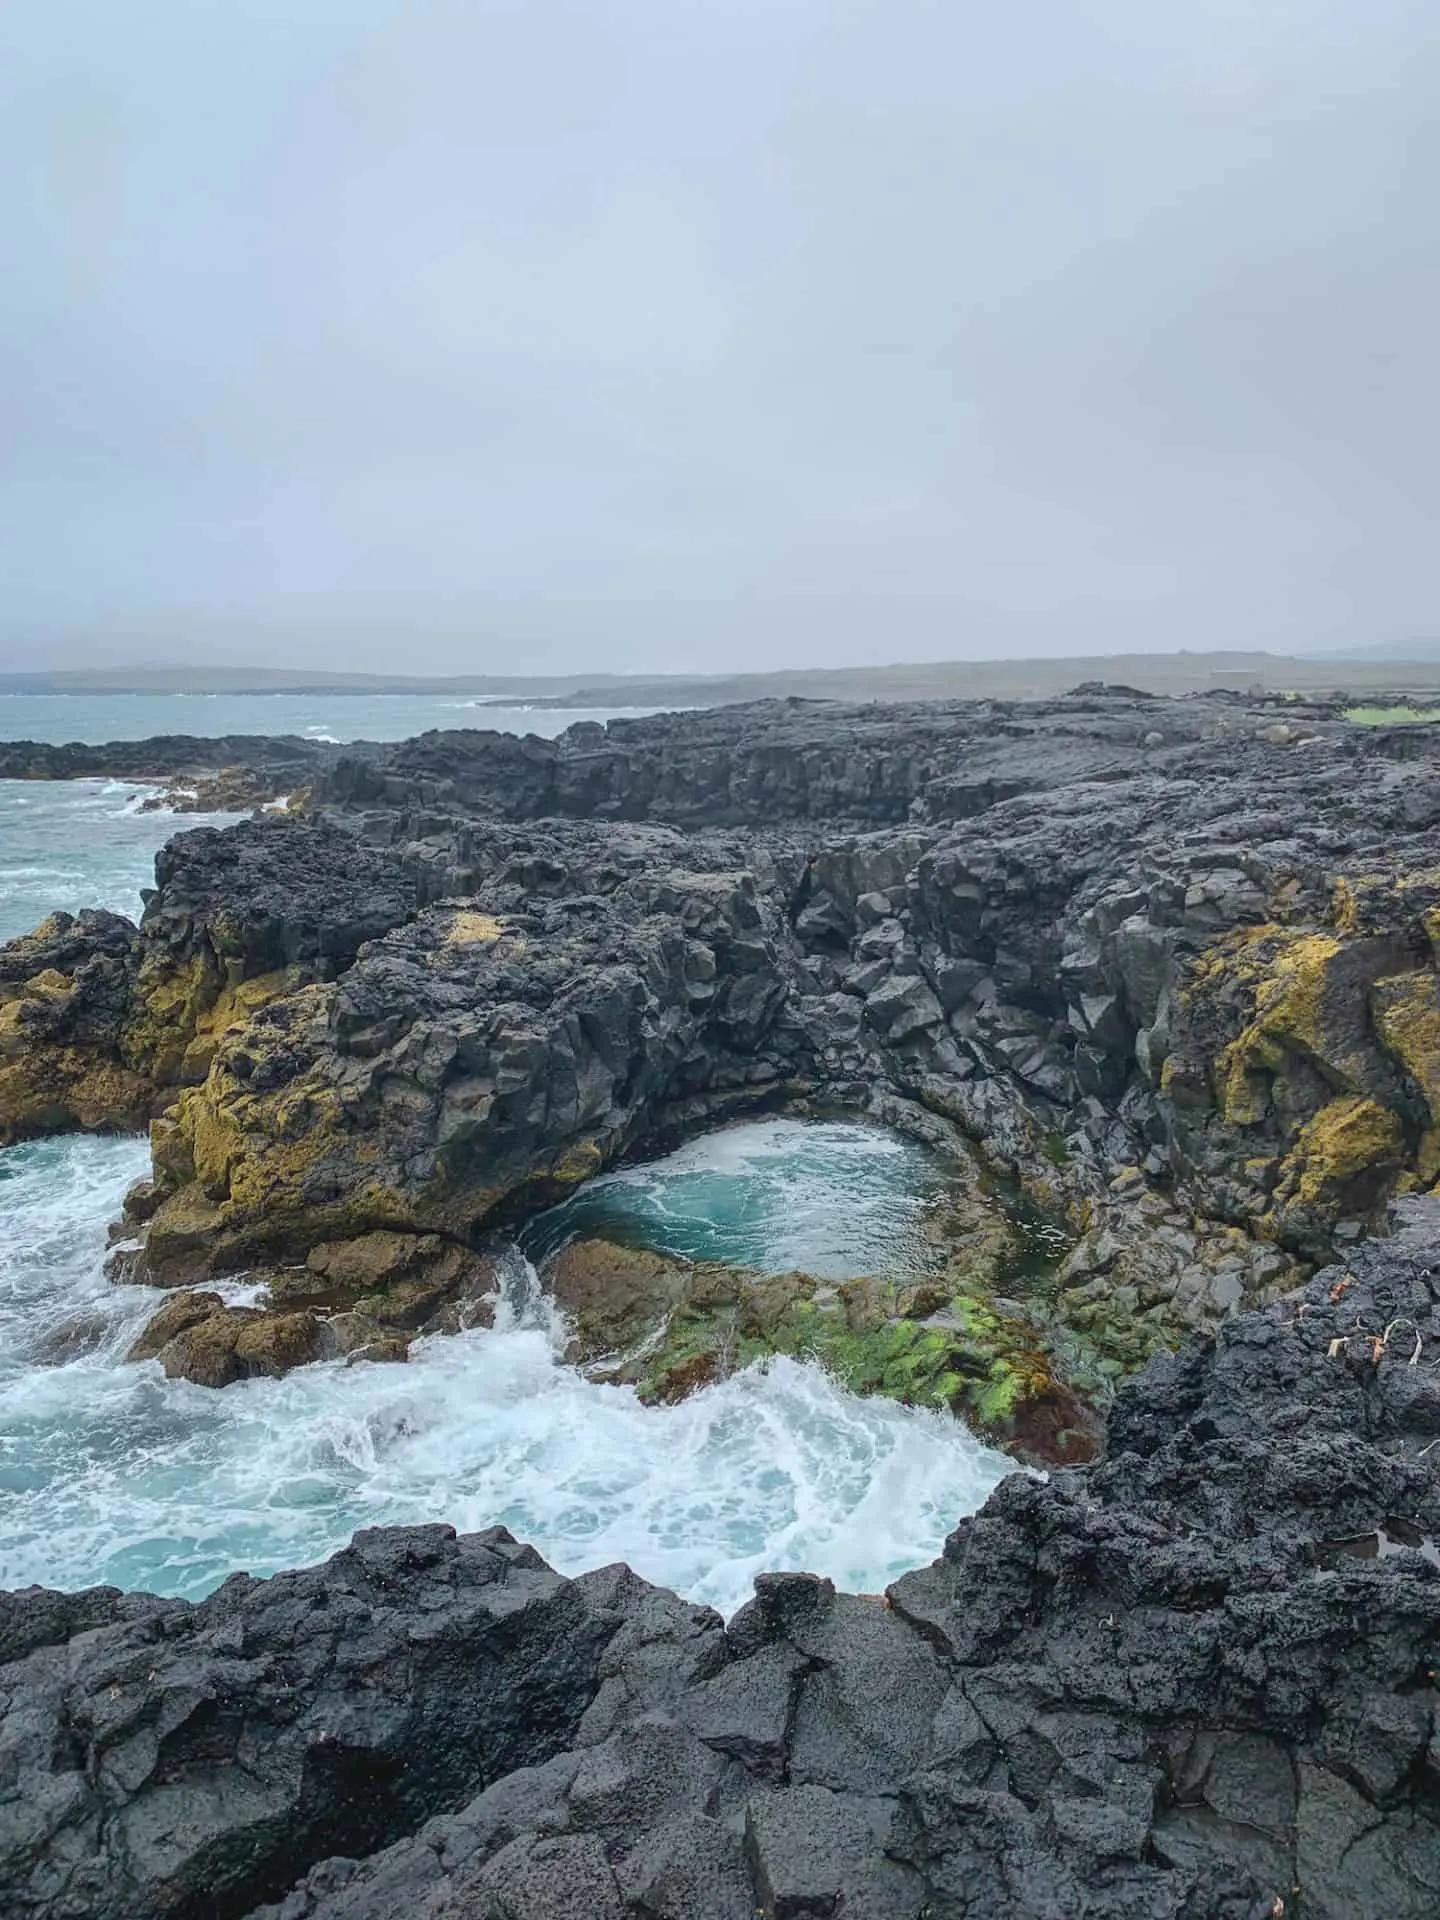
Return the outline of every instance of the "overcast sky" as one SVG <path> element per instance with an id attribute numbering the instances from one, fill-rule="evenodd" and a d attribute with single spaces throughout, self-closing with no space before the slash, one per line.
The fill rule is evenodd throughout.
<path id="1" fill-rule="evenodd" d="M 1367 644 L 1440 632 L 1440 114 L 1438 0 L 268 0 L 264 0 L 9 0 L 0 87 L 0 667 L 171 658 L 429 670 L 705 669 L 1137 649 Z"/>

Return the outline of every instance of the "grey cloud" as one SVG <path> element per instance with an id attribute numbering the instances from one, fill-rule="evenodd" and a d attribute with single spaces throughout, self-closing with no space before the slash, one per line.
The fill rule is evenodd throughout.
<path id="1" fill-rule="evenodd" d="M 7 24 L 0 132 L 0 666 L 162 654 L 434 670 L 726 668 L 1134 648 L 1336 646 L 1434 631 L 1440 285 L 1435 211 L 1440 22 L 1428 0 L 1013 0 L 318 0 L 314 3 L 31 0 Z"/>

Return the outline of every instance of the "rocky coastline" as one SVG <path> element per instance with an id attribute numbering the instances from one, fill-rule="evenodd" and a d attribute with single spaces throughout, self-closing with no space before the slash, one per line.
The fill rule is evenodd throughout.
<path id="1" fill-rule="evenodd" d="M 1051 1920 L 1051 1916 L 1428 1920 L 1440 1902 L 1436 1664 L 1440 1649 L 1440 1500 L 1433 1461 L 1440 1430 L 1440 1216 L 1429 1197 L 1401 1201 L 1399 1228 L 1292 1294 L 1152 1363 L 1118 1393 L 1103 1461 L 1044 1480 L 1016 1474 L 948 1540 L 943 1558 L 872 1596 L 843 1595 L 807 1574 L 767 1576 L 729 1624 L 615 1567 L 567 1581 L 501 1530 L 458 1538 L 440 1525 L 363 1534 L 324 1566 L 260 1581 L 239 1574 L 199 1606 L 104 1590 L 0 1596 L 0 1883 L 9 1915 L 183 1920 L 676 1920 Z"/>
<path id="2" fill-rule="evenodd" d="M 227 1586 L 200 1607 L 108 1594 L 0 1598 L 6 1752 L 0 1879 L 17 1914 L 77 1914 L 514 1915 L 1430 1914 L 1440 1909 L 1433 1663 L 1440 1658 L 1439 1456 L 1440 1218 L 1440 740 L 1423 725 L 1355 729 L 1333 705 L 1083 687 L 1065 701 L 839 708 L 792 701 L 575 727 L 554 742 L 464 731 L 323 752 L 300 742 L 205 743 L 212 773 L 248 765 L 253 819 L 172 839 L 138 927 L 114 914 L 58 915 L 0 951 L 0 1140 L 150 1127 L 153 1167 L 115 1230 L 114 1271 L 167 1290 L 136 1353 L 210 1387 L 332 1356 L 395 1364 L 415 1335 L 483 1317 L 503 1237 L 604 1167 L 745 1112 L 855 1113 L 932 1143 L 954 1170 L 935 1275 L 846 1286 L 647 1258 L 600 1241 L 563 1249 L 544 1273 L 576 1327 L 576 1358 L 673 1398 L 764 1352 L 814 1352 L 858 1388 L 946 1407 L 1053 1478 L 1011 1477 L 933 1567 L 868 1600 L 777 1577 L 729 1627 L 621 1572 L 565 1582 L 507 1538 L 410 1529 L 364 1539 L 322 1570 Z M 4 749 L 0 776 L 195 779 L 198 742 L 108 749 Z M 211 1284 L 242 1274 L 267 1286 L 260 1304 L 228 1307 Z M 1055 1257 L 1026 1262 L 1018 1221 L 1044 1221 Z"/>
<path id="3" fill-rule="evenodd" d="M 44 781 L 82 779 L 129 781 L 158 789 L 143 802 L 145 807 L 182 813 L 243 812 L 301 793 L 341 755 L 337 744 L 293 736 L 236 735 L 212 737 L 182 735 L 91 745 L 79 742 L 0 741 L 0 779 Z M 367 751 L 363 743 L 346 750 L 351 754 Z"/>

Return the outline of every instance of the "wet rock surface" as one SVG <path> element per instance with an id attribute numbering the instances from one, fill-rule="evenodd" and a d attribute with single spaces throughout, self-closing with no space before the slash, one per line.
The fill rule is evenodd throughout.
<path id="1" fill-rule="evenodd" d="M 832 1282 L 798 1271 L 777 1273 L 667 1255 L 593 1238 L 573 1239 L 540 1266 L 541 1283 L 562 1311 L 571 1335 L 565 1358 L 599 1379 L 633 1385 L 646 1403 L 671 1403 L 756 1361 L 782 1353 L 816 1362 L 849 1390 L 952 1412 L 988 1440 L 1037 1466 L 1088 1460 L 1095 1450 L 1099 1424 L 1082 1398 L 1057 1377 L 1038 1319 L 1019 1303 L 996 1294 L 1013 1252 L 1013 1237 L 997 1208 L 982 1217 L 979 1233 L 957 1228 L 952 1213 L 936 1225 L 950 1255 L 943 1265 L 901 1279 L 869 1274 Z"/>
<path id="2" fill-rule="evenodd" d="M 138 929 L 107 915 L 56 921 L 0 953 L 0 1138 L 151 1123 L 155 1175 L 131 1207 L 128 1276 L 179 1286 L 304 1264 L 315 1248 L 386 1231 L 474 1246 L 618 1158 L 754 1108 L 807 1102 L 870 1115 L 966 1155 L 1064 1229 L 1049 1273 L 996 1275 L 976 1304 L 1016 1299 L 1060 1381 L 1094 1406 L 1149 1355 L 1277 1293 L 1378 1225 L 1392 1193 L 1428 1189 L 1440 1173 L 1440 742 L 1433 727 L 1352 728 L 1335 707 L 1217 695 L 1170 701 L 1088 686 L 1066 701 L 837 708 L 797 701 L 578 726 L 555 742 L 465 731 L 324 752 L 299 810 L 172 840 Z M 159 767 L 175 742 L 117 748 L 121 760 Z"/>
<path id="3" fill-rule="evenodd" d="M 78 742 L 0 741 L 0 779 L 49 780 L 89 779 L 128 780 L 164 788 L 163 804 L 177 811 L 245 811 L 305 788 L 340 758 L 337 746 L 296 736 L 237 735 L 213 737 L 178 735 L 92 745 Z M 366 752 L 364 745 L 348 750 L 352 756 Z"/>
<path id="4" fill-rule="evenodd" d="M 1440 1904 L 1440 1549 L 1440 1202 L 1403 1200 L 1396 1230 L 1277 1301 L 1153 1362 L 1120 1390 L 1101 1461 L 1043 1481 L 1017 1473 L 950 1537 L 942 1558 L 876 1596 L 844 1596 L 810 1575 L 768 1575 L 729 1625 L 614 1568 L 565 1581 L 500 1531 L 457 1539 L 444 1527 L 372 1532 L 322 1567 L 258 1582 L 239 1575 L 199 1606 L 98 1592 L 0 1598 L 0 1890 L 6 1912 L 24 1916 L 255 1915 L 257 1920 L 525 1920 L 835 1914 L 904 1920 L 1049 1920 L 1051 1916 L 1420 1920 Z"/>

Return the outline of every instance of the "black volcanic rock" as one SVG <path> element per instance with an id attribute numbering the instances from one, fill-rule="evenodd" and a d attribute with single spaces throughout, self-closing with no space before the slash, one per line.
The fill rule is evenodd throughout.
<path id="1" fill-rule="evenodd" d="M 117 1612 L 118 1623 L 93 1629 L 81 1605 L 73 1646 L 48 1639 L 58 1626 L 55 1597 L 36 1590 L 4 1596 L 4 1642 L 26 1637 L 37 1613 L 45 1636 L 31 1654 L 3 1670 L 8 1781 L 0 1811 L 0 1883 L 7 1915 L 230 1916 L 283 1889 L 312 1860 L 335 1845 L 364 1851 L 412 1830 L 434 1807 L 459 1803 L 492 1779 L 548 1759 L 575 1740 L 588 1707 L 604 1692 L 640 1712 L 719 1662 L 719 1621 L 620 1572 L 565 1582 L 500 1529 L 458 1541 L 449 1527 L 364 1533 L 323 1569 L 258 1583 L 238 1575 L 202 1606 L 94 1600 L 87 1613 Z"/>
<path id="2" fill-rule="evenodd" d="M 242 821 L 229 828 L 194 828 L 174 836 L 156 857 L 155 889 L 142 921 L 148 948 L 168 958 L 187 957 L 204 948 L 208 956 L 248 977 L 300 964 L 324 977 L 340 972 L 352 963 L 362 945 L 410 919 L 420 904 L 420 887 L 391 848 L 374 846 L 325 820 L 277 818 Z"/>
<path id="3" fill-rule="evenodd" d="M 394 807 L 413 803 L 521 820 L 549 817 L 662 821 L 685 826 L 762 826 L 807 820 L 872 826 L 901 824 L 913 815 L 934 821 L 971 817 L 998 800 L 1083 779 L 1130 777 L 1153 763 L 1157 728 L 1171 749 L 1212 737 L 1220 709 L 1198 701 L 1141 701 L 1128 697 L 1052 703 L 942 702 L 850 708 L 787 700 L 577 725 L 553 741 L 474 731 L 436 731 L 390 746 L 343 753 L 312 789 L 317 805 Z M 1341 725 L 1330 709 L 1302 709 L 1317 729 Z"/>
<path id="4" fill-rule="evenodd" d="M 467 730 L 332 752 L 301 812 L 177 838 L 161 857 L 143 925 L 104 996 L 17 945 L 0 965 L 0 1128 L 10 1139 L 69 1126 L 131 1126 L 156 1116 L 156 1181 L 131 1219 L 150 1236 L 139 1271 L 183 1280 L 385 1229 L 471 1238 L 644 1142 L 780 1098 L 869 1113 L 965 1155 L 971 1148 L 1075 1242 L 1053 1282 L 1024 1303 L 1042 1344 L 1092 1399 L 1155 1350 L 1273 1294 L 1381 1220 L 1386 1198 L 1440 1173 L 1440 736 L 1434 728 L 1355 729 L 1333 707 L 1219 696 L 1165 701 L 1097 687 L 1051 703 L 958 702 L 853 708 L 786 702 L 579 726 L 553 742 Z M 465 915 L 495 938 L 452 940 Z"/>
<path id="5" fill-rule="evenodd" d="M 8 739 L 0 742 L 0 780 L 134 780 L 168 786 L 239 768 L 272 771 L 282 792 L 285 784 L 302 785 L 340 756 L 340 749 L 327 741 L 311 741 L 293 733 L 225 733 L 211 737 L 202 733 L 158 733 L 147 739 L 114 739 L 98 746 L 74 740 L 61 745 L 40 739 Z M 361 747 L 348 747 L 349 756 L 366 751 Z"/>
<path id="6" fill-rule="evenodd" d="M 1053 1274 L 992 1276 L 929 1334 L 1004 1398 L 1021 1357 L 1097 1403 L 1152 1353 L 1110 1406 L 1105 1457 L 1045 1482 L 1018 1474 L 882 1602 L 800 1575 L 769 1578 L 729 1627 L 616 1569 L 567 1582 L 499 1532 L 458 1541 L 440 1527 L 364 1536 L 322 1569 L 227 1585 L 200 1606 L 111 1593 L 7 1596 L 0 1614 L 0 1911 L 46 1920 L 157 1914 L 309 1920 L 790 1917 L 1095 1920 L 1420 1920 L 1440 1912 L 1440 1201 L 1412 1196 L 1386 1240 L 1386 1198 L 1440 1176 L 1440 734 L 1420 727 L 1354 731 L 1332 708 L 1231 697 L 1168 701 L 1086 686 L 1064 702 L 838 709 L 791 702 L 576 728 L 556 742 L 463 732 L 322 755 L 303 812 L 172 841 L 139 929 L 111 915 L 60 916 L 0 952 L 0 1123 L 12 1136 L 153 1114 L 155 1174 L 131 1207 L 149 1277 L 173 1281 L 279 1258 L 273 1337 L 302 1358 L 389 1329 L 387 1354 L 474 1284 L 488 1233 L 647 1139 L 779 1098 L 866 1113 L 943 1146 L 1066 1229 Z M 54 761 L 55 769 L 180 771 L 152 743 Z M 696 1350 L 685 1378 L 711 1378 L 718 1354 Z M 211 1303 L 170 1305 L 169 1330 Z"/>
<path id="7" fill-rule="evenodd" d="M 201 1605 L 29 1592 L 2 1601 L 0 1899 L 17 1920 L 149 1915 L 292 1920 L 548 1920 L 837 1914 L 877 1920 L 1251 1920 L 1282 1913 L 1317 1920 L 1429 1920 L 1440 1898 L 1440 1548 L 1440 1384 L 1440 1202 L 1406 1201 L 1396 1236 L 1140 1374 L 1120 1393 L 1103 1462 L 1045 1483 L 1017 1473 L 950 1537 L 941 1559 L 876 1596 L 844 1596 L 811 1575 L 768 1575 L 728 1627 L 617 1569 L 563 1581 L 501 1531 L 458 1540 L 444 1527 L 367 1533 L 324 1567 L 259 1583 L 240 1575 Z"/>

